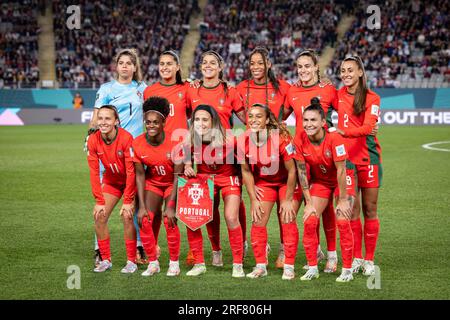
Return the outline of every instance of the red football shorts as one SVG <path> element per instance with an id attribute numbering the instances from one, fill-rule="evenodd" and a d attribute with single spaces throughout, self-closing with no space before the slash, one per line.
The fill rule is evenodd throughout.
<path id="1" fill-rule="evenodd" d="M 261 203 L 262 201 L 273 202 L 282 201 L 286 199 L 286 197 L 287 185 L 275 186 L 268 186 L 255 184 L 257 185 L 255 186 L 262 190 L 262 195 L 260 199 Z M 302 193 L 301 189 L 297 186 L 295 187 L 293 198 L 294 200 L 301 201 L 302 199 Z"/>
<path id="2" fill-rule="evenodd" d="M 382 168 L 381 164 L 379 165 L 374 164 L 372 165 L 356 165 L 357 182 L 358 188 L 378 188 L 381 186 L 382 178 Z"/>
<path id="3" fill-rule="evenodd" d="M 356 197 L 356 190 L 355 171 L 356 170 L 347 168 L 346 171 L 346 188 L 347 196 L 351 196 Z M 337 197 L 339 196 L 339 189 L 337 186 L 334 191 L 334 196 Z"/>
<path id="4" fill-rule="evenodd" d="M 229 195 L 236 195 L 240 197 L 241 195 L 241 180 L 239 176 L 229 176 L 215 175 L 214 178 L 214 195 L 221 191 L 223 199 Z"/>
<path id="5" fill-rule="evenodd" d="M 165 186 L 158 186 L 151 183 L 151 181 L 146 180 L 145 190 L 148 191 L 150 191 L 158 195 L 164 199 L 168 197 L 171 193 L 173 189 L 173 185 Z"/>
<path id="6" fill-rule="evenodd" d="M 103 183 L 102 186 L 102 192 L 110 194 L 119 198 L 121 198 L 125 189 L 126 185 L 118 185 Z"/>

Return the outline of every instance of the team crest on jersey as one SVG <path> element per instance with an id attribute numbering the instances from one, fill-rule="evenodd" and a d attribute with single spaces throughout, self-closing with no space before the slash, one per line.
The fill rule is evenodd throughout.
<path id="1" fill-rule="evenodd" d="M 219 101 L 219 105 L 222 106 L 223 106 L 224 102 L 225 102 L 223 98 L 222 97 Z"/>
<path id="2" fill-rule="evenodd" d="M 138 97 L 142 99 L 142 93 L 139 91 L 137 91 L 137 93 Z"/>
<path id="3" fill-rule="evenodd" d="M 180 100 L 183 98 L 183 93 L 182 92 L 178 92 L 178 96 Z"/>
<path id="4" fill-rule="evenodd" d="M 123 152 L 124 151 L 120 150 L 117 152 L 118 156 L 118 157 L 122 158 L 123 156 Z"/>
<path id="5" fill-rule="evenodd" d="M 275 91 L 274 93 L 273 91 L 271 94 L 271 98 L 273 101 L 276 95 Z"/>
<path id="6" fill-rule="evenodd" d="M 331 158 L 332 156 L 331 151 L 327 149 L 325 152 L 325 156 L 328 158 Z"/>
<path id="7" fill-rule="evenodd" d="M 166 154 L 167 159 L 171 159 L 171 154 L 172 153 L 168 152 Z"/>

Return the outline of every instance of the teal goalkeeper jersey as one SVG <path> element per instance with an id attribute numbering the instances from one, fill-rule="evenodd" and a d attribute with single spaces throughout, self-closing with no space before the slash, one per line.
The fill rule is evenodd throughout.
<path id="1" fill-rule="evenodd" d="M 103 105 L 109 104 L 115 106 L 118 110 L 120 121 L 120 127 L 126 130 L 133 135 L 133 139 L 143 133 L 143 92 L 147 86 L 144 82 L 137 82 L 133 80 L 130 84 L 124 85 L 115 80 L 113 80 L 100 86 L 96 96 L 95 108 L 99 108 Z"/>

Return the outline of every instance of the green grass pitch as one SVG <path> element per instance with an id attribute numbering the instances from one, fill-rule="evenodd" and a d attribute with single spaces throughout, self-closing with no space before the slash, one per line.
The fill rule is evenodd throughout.
<path id="1" fill-rule="evenodd" d="M 282 271 L 274 269 L 279 239 L 278 225 L 273 211 L 269 226 L 269 241 L 272 247 L 268 277 L 261 279 L 231 279 L 231 257 L 224 220 L 221 224 L 225 267 L 219 268 L 210 266 L 211 252 L 209 242 L 204 231 L 207 274 L 197 278 L 190 278 L 184 275 L 190 269 L 183 263 L 187 250 L 185 227 L 180 224 L 182 235 L 181 261 L 182 275 L 177 278 L 165 277 L 168 259 L 164 227 L 160 232 L 161 258 L 161 274 L 148 278 L 141 277 L 139 273 L 129 276 L 119 273 L 126 259 L 121 225 L 117 209 L 113 212 L 110 223 L 113 269 L 103 274 L 92 273 L 93 225 L 91 211 L 94 204 L 90 189 L 87 163 L 82 148 L 86 126 L 53 126 L 0 127 L 0 240 L 0 299 L 246 299 L 450 299 L 450 153 L 422 149 L 422 144 L 438 141 L 450 141 L 450 130 L 449 126 L 433 127 L 381 127 L 379 138 L 383 151 L 384 178 L 379 200 L 379 211 L 381 229 L 375 261 L 380 268 L 381 289 L 368 290 L 367 278 L 359 274 L 352 283 L 340 284 L 335 282 L 336 275 L 320 274 L 320 279 L 306 283 L 299 280 L 305 260 L 304 252 L 300 241 L 296 265 L 297 277 L 292 281 L 281 281 Z M 67 268 L 72 265 L 80 266 L 80 289 L 67 289 Z M 244 264 L 245 272 L 250 272 L 254 264 L 251 251 Z M 322 248 L 326 248 L 322 230 Z M 299 218 L 300 237 L 303 228 Z M 450 149 L 450 143 L 440 147 Z M 247 205 L 249 199 L 244 192 Z"/>

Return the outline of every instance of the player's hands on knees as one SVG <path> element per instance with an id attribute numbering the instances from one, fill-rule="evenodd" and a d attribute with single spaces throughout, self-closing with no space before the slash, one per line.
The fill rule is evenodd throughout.
<path id="1" fill-rule="evenodd" d="M 184 175 L 189 178 L 197 176 L 196 175 L 196 174 L 192 166 L 188 164 L 186 164 L 184 168 Z"/>
<path id="2" fill-rule="evenodd" d="M 339 199 L 337 204 L 336 207 L 336 214 L 344 216 L 347 220 L 351 220 L 352 213 L 352 209 L 350 205 L 350 203 L 348 199 Z"/>
<path id="3" fill-rule="evenodd" d="M 293 201 L 285 200 L 283 200 L 280 205 L 280 209 L 279 211 L 283 223 L 289 223 L 295 220 L 295 216 L 296 216 L 293 204 Z"/>
<path id="4" fill-rule="evenodd" d="M 259 222 L 262 218 L 263 213 L 264 215 L 264 210 L 263 210 L 261 202 L 258 200 L 253 200 L 255 201 L 251 201 L 251 207 L 252 221 L 255 222 Z"/>
<path id="5" fill-rule="evenodd" d="M 317 212 L 313 205 L 310 203 L 308 204 L 306 204 L 304 208 L 303 222 L 305 222 L 310 216 L 315 215 L 316 215 Z"/>
<path id="6" fill-rule="evenodd" d="M 142 227 L 142 222 L 144 218 L 148 218 L 148 213 L 146 209 L 144 208 L 139 208 L 137 218 L 138 224 L 141 229 Z"/>
<path id="7" fill-rule="evenodd" d="M 263 200 L 264 190 L 264 189 L 257 186 L 255 186 L 255 191 L 257 200 L 260 201 L 261 201 L 262 198 Z"/>
<path id="8" fill-rule="evenodd" d="M 94 220 L 98 220 L 101 217 L 105 217 L 106 215 L 106 210 L 105 205 L 103 205 L 95 204 L 93 212 Z"/>
<path id="9" fill-rule="evenodd" d="M 175 209 L 170 207 L 167 207 L 163 214 L 164 217 L 167 217 L 168 225 L 172 228 L 176 226 L 176 222 Z"/>
<path id="10" fill-rule="evenodd" d="M 120 215 L 127 219 L 131 219 L 133 218 L 134 210 L 134 204 L 130 203 L 132 204 L 123 204 L 120 211 Z"/>

